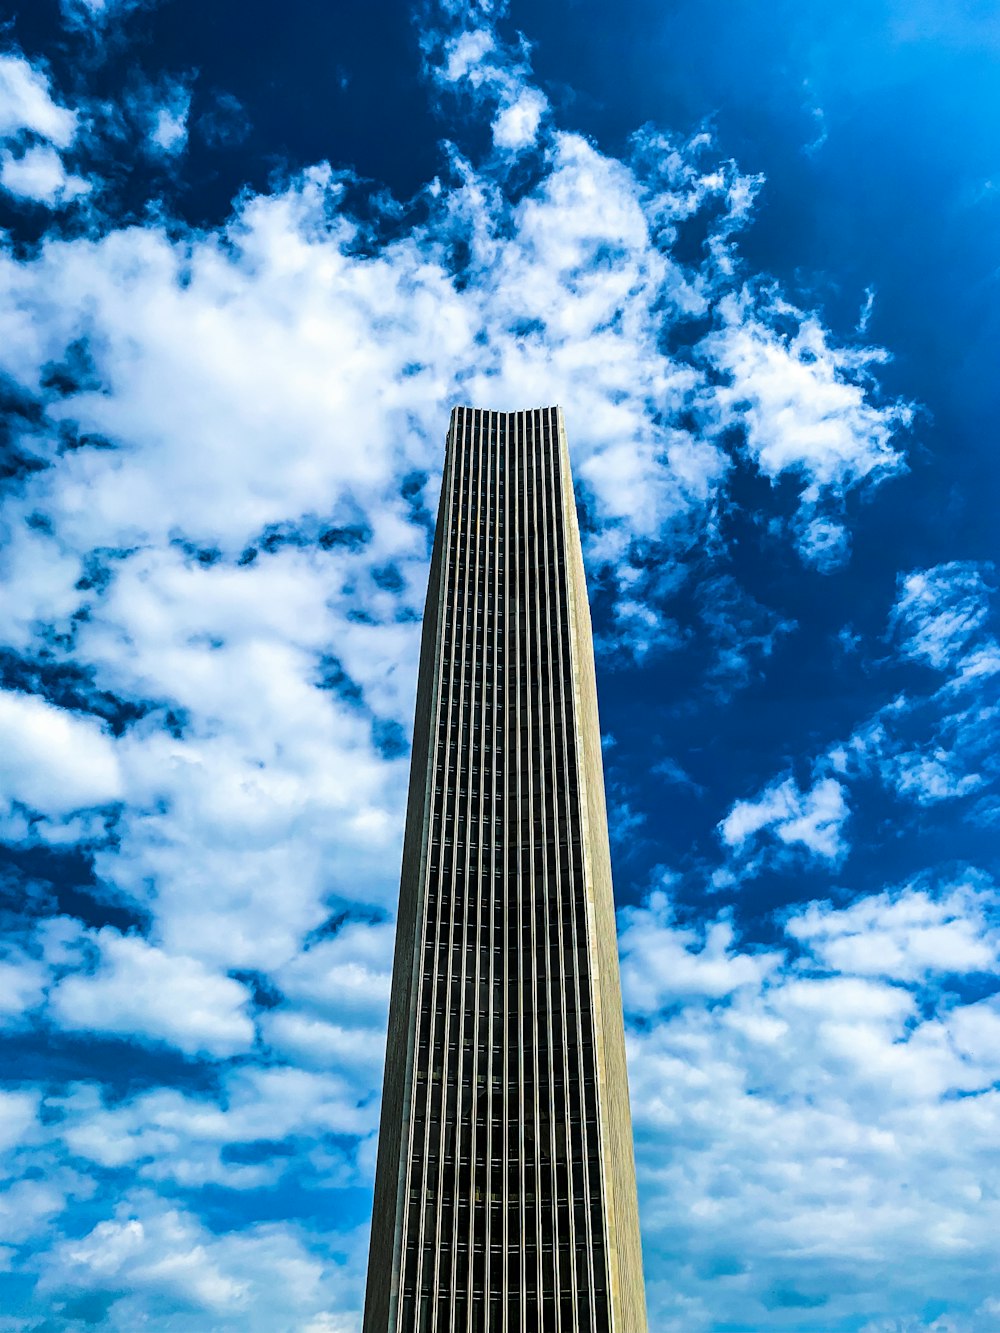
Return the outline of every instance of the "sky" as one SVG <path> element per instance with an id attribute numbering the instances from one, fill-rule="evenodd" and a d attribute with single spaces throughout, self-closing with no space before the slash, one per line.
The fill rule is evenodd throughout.
<path id="1" fill-rule="evenodd" d="M 994 1333 L 1000 1326 L 999 624 L 996 555 L 1000 190 L 1000 7 L 992 0 L 618 0 L 318 4 L 304 0 L 14 0 L 0 19 L 0 1333 L 356 1333 L 360 1325 L 420 620 L 450 407 L 564 406 L 594 615 L 650 1326 L 654 1333 Z"/>

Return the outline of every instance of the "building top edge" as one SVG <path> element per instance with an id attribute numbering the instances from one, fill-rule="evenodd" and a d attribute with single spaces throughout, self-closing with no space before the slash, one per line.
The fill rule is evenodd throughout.
<path id="1" fill-rule="evenodd" d="M 457 405 L 452 408 L 452 417 L 461 412 L 465 412 L 482 414 L 484 413 L 501 416 L 519 416 L 538 411 L 561 411 L 561 406 L 557 404 L 546 404 L 539 406 L 507 410 L 479 407 L 468 405 Z"/>

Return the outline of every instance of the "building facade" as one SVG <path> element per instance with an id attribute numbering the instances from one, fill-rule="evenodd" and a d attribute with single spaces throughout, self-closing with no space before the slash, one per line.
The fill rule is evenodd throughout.
<path id="1" fill-rule="evenodd" d="M 564 424 L 559 407 L 507 414 L 457 407 L 452 414 L 424 619 L 363 1333 L 647 1333 L 608 834 L 590 617 Z"/>

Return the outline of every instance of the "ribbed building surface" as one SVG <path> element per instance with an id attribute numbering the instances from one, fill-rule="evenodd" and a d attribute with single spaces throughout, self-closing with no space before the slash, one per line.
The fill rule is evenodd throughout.
<path id="1" fill-rule="evenodd" d="M 558 407 L 510 414 L 458 408 L 452 415 L 424 623 L 397 935 L 364 1330 L 377 1333 L 647 1333 L 607 826 L 589 608 L 562 415 Z"/>

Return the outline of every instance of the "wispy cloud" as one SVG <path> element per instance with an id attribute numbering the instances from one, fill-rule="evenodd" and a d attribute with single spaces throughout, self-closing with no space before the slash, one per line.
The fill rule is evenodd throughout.
<path id="1" fill-rule="evenodd" d="M 891 616 L 891 628 L 904 656 L 945 671 L 959 664 L 973 637 L 986 621 L 989 613 L 987 575 L 992 571 L 969 562 L 954 562 L 926 570 L 919 570 L 900 576 L 898 594 Z"/>

